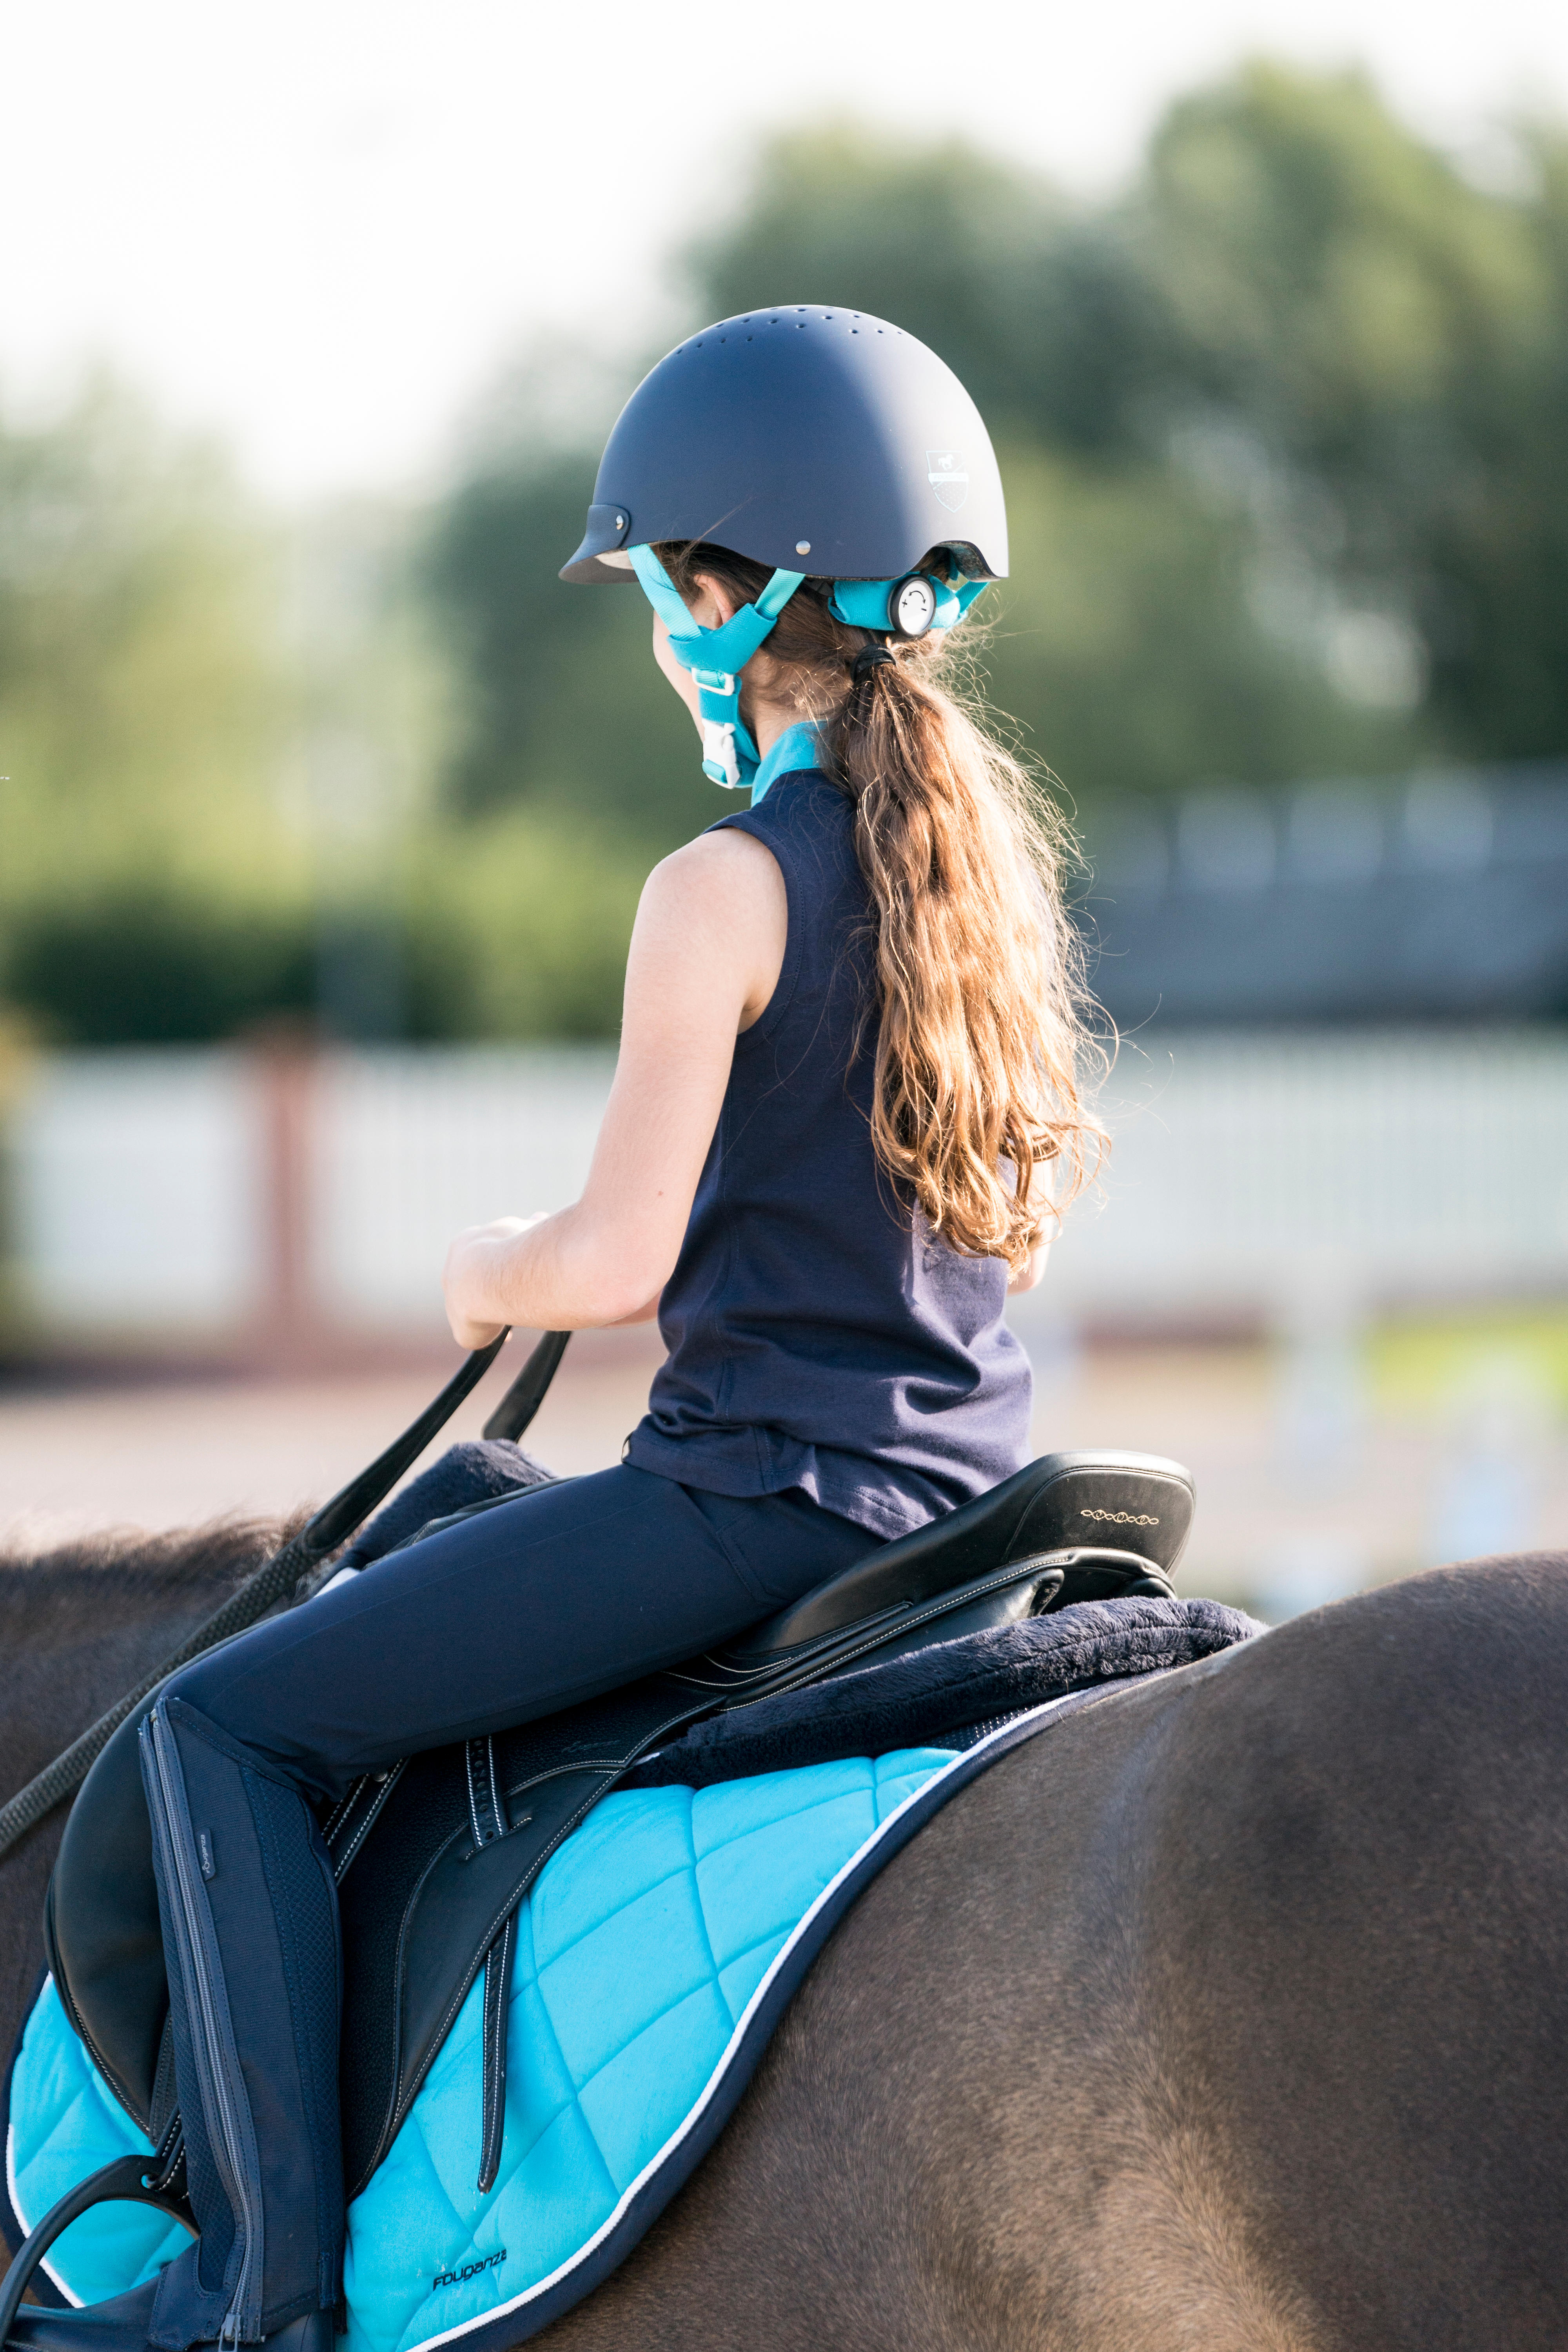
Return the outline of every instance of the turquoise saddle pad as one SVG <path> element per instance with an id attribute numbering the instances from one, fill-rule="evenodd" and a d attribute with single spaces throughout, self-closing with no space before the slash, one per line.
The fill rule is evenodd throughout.
<path id="1" fill-rule="evenodd" d="M 901 1811 L 954 1760 L 951 1750 L 919 1748 L 721 1783 L 609 1795 L 548 1863 L 521 1912 L 511 1987 L 504 2155 L 494 2188 L 479 2195 L 482 1979 L 476 1982 L 385 2160 L 349 2210 L 345 2279 L 350 2352 L 412 2352 L 439 2336 L 482 2335 L 501 2313 L 534 2305 L 594 2248 L 602 2246 L 712 2099 L 783 1962 L 835 1892 L 864 1869 Z M 5 2179 L 16 2220 L 28 2229 L 75 2183 L 115 2157 L 151 2148 L 99 2076 L 47 1980 L 26 2025 L 12 2070 Z M 70 2302 L 95 2303 L 152 2276 L 189 2238 L 151 2209 L 114 2204 L 85 2214 L 58 2240 L 46 2268 Z M 511 2341 L 533 2329 L 510 2324 Z"/>

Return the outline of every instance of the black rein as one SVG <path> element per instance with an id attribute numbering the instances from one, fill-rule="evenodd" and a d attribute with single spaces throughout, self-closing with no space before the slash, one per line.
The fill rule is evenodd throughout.
<path id="1" fill-rule="evenodd" d="M 60 1802 L 74 1794 L 111 1735 L 145 1696 L 178 1667 L 257 1622 L 279 1602 L 291 1599 L 303 1577 L 355 1532 L 446 1423 L 492 1364 L 509 1335 L 504 1329 L 493 1342 L 473 1352 L 431 1403 L 381 1455 L 330 1500 L 174 1651 L 0 1809 L 0 1857 Z M 559 1366 L 570 1334 L 548 1331 L 542 1336 L 484 1429 L 485 1437 L 517 1440 L 531 1422 Z"/>

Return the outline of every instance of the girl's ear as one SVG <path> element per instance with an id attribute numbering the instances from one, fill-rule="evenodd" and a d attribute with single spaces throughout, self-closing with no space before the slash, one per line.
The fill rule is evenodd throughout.
<path id="1" fill-rule="evenodd" d="M 691 606 L 693 616 L 702 627 L 724 626 L 740 608 L 740 601 L 717 577 L 705 573 L 697 573 L 693 584 L 697 593 Z"/>

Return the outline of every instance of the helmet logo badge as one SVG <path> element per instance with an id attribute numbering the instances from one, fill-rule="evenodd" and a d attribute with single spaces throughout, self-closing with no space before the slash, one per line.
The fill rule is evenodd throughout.
<path id="1" fill-rule="evenodd" d="M 969 488 L 969 476 L 961 452 L 927 450 L 928 479 L 939 501 L 949 510 L 957 511 L 966 503 Z"/>

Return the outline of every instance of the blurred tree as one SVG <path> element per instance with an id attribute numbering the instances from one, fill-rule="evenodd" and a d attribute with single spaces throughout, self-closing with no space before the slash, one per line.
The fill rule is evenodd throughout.
<path id="1" fill-rule="evenodd" d="M 1040 451 L 1005 450 L 1014 577 L 978 608 L 993 607 L 981 656 L 993 706 L 1020 723 L 1026 749 L 1046 761 L 1087 815 L 1102 796 L 1159 792 L 1215 775 L 1273 782 L 1404 764 L 1413 737 L 1403 713 L 1364 709 L 1331 689 L 1316 659 L 1258 619 L 1258 541 L 1246 515 L 1177 468 L 1150 460 L 1093 467 Z"/>
<path id="2" fill-rule="evenodd" d="M 288 716 L 271 538 L 240 500 L 214 452 L 165 436 L 129 394 L 99 380 L 58 422 L 29 430 L 0 425 L 0 748 L 1 908 L 135 861 L 153 872 L 242 864 L 276 833 L 273 784 Z"/>
<path id="3" fill-rule="evenodd" d="M 384 971 L 397 997 L 397 1032 L 411 1037 L 603 1034 L 615 1028 L 629 921 L 647 858 L 574 808 L 570 820 L 445 823 L 432 805 L 432 770 L 445 723 L 440 687 L 405 593 L 407 517 L 372 508 L 334 506 L 284 533 L 249 511 L 215 455 L 163 435 L 132 397 L 105 381 L 51 425 L 0 434 L 0 995 L 46 1040 L 95 1045 L 216 1041 L 271 1019 L 351 1015 Z M 641 598 L 583 598 L 602 621 L 636 621 L 636 644 L 602 685 L 584 661 L 584 709 L 594 723 L 620 678 L 648 667 Z M 541 757 L 573 736 L 574 714 L 558 700 Z M 672 754 L 685 717 L 658 709 Z M 539 696 L 541 673 L 522 658 L 517 667 Z M 546 647 L 545 699 L 557 686 Z"/>
<path id="4" fill-rule="evenodd" d="M 1568 478 L 1561 435 L 1568 368 L 1568 148 L 1555 132 L 1523 135 L 1513 158 L 1520 186 L 1508 194 L 1478 185 L 1392 117 L 1362 74 L 1320 79 L 1261 63 L 1174 106 L 1152 140 L 1146 174 L 1126 212 L 1128 239 L 1167 300 L 1173 331 L 1167 412 L 1181 415 L 1222 471 L 1227 459 L 1276 547 L 1288 541 L 1302 570 L 1333 587 L 1341 611 L 1319 614 L 1354 663 L 1358 618 L 1363 647 L 1392 654 L 1404 633 L 1414 687 L 1426 682 L 1435 738 L 1459 756 L 1510 757 L 1568 750 Z"/>
<path id="5" fill-rule="evenodd" d="M 777 137 L 763 152 L 740 214 L 687 253 L 691 324 L 736 313 L 764 300 L 844 304 L 894 320 L 938 351 L 966 383 L 997 439 L 1037 440 L 1081 452 L 1127 448 L 1135 439 L 1139 404 L 1159 374 L 1167 332 L 1163 305 L 1113 219 L 1075 208 L 1037 176 L 958 142 L 921 146 L 844 122 Z"/>
<path id="6" fill-rule="evenodd" d="M 651 661 L 649 609 L 636 587 L 582 589 L 556 576 L 580 540 L 597 460 L 527 436 L 486 458 L 437 515 L 426 556 L 426 576 L 443 615 L 464 687 L 450 780 L 457 808 L 471 815 L 521 803 L 598 812 L 657 852 L 689 836 L 723 810 L 718 793 L 700 775 L 694 731 Z"/>

